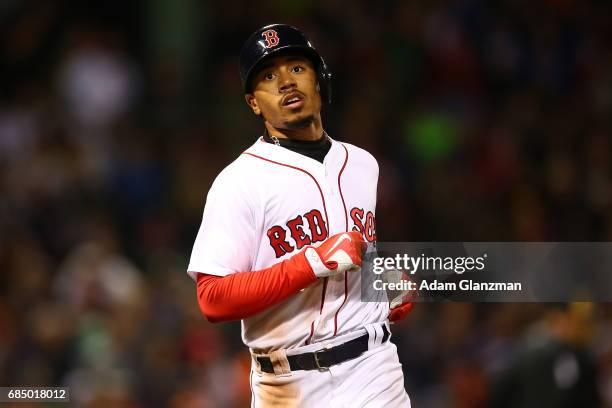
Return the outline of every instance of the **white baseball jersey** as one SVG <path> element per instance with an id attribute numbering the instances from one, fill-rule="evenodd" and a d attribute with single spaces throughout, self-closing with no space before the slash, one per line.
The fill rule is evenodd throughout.
<path id="1" fill-rule="evenodd" d="M 197 272 L 221 276 L 243 271 L 261 270 L 292 256 L 308 245 L 316 246 L 334 234 L 351 230 L 360 231 L 368 242 L 375 242 L 375 217 L 378 165 L 373 156 L 364 150 L 346 143 L 334 141 L 323 163 L 285 148 L 265 142 L 261 138 L 219 174 L 208 193 L 201 225 L 192 251 L 188 272 L 195 280 Z M 389 309 L 388 302 L 361 302 L 360 273 L 349 272 L 323 279 L 253 317 L 242 320 L 242 336 L 244 343 L 254 351 L 264 353 L 280 349 L 290 349 L 325 340 L 363 328 L 367 324 L 386 321 Z"/>

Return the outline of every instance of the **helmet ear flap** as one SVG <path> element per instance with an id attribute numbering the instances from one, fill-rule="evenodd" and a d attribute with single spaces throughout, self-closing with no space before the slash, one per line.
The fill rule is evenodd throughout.
<path id="1" fill-rule="evenodd" d="M 319 90 L 321 95 L 322 101 L 328 104 L 331 104 L 332 98 L 332 93 L 331 82 L 332 74 L 329 70 L 323 58 L 316 52 L 317 61 L 318 60 L 316 65 L 317 69 L 318 84 L 320 85 Z"/>
<path id="2" fill-rule="evenodd" d="M 321 72 L 319 81 L 320 85 L 322 82 L 322 93 L 321 91 L 322 98 L 327 104 L 331 104 L 332 100 L 332 95 L 331 80 L 332 74 L 328 71 L 325 65 L 325 71 Z"/>

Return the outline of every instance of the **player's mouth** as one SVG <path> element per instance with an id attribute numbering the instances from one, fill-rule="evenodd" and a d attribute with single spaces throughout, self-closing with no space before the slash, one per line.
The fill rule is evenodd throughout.
<path id="1" fill-rule="evenodd" d="M 301 108 L 304 104 L 304 99 L 305 101 L 304 95 L 299 92 L 295 91 L 284 96 L 281 100 L 281 106 L 291 109 Z"/>

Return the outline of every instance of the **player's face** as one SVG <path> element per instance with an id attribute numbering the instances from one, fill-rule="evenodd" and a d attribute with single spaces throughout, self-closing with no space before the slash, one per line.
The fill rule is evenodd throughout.
<path id="1" fill-rule="evenodd" d="M 316 72 L 312 62 L 308 59 L 301 56 L 290 55 L 271 58 L 257 73 L 253 79 L 253 93 L 246 95 L 247 102 L 256 114 L 261 114 L 267 122 L 277 129 L 294 129 L 308 126 L 320 115 L 321 101 Z"/>

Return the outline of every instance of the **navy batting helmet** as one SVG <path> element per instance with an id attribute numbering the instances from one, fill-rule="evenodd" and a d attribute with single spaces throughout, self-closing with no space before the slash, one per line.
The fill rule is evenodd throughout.
<path id="1" fill-rule="evenodd" d="M 249 93 L 252 91 L 250 82 L 257 66 L 265 59 L 283 52 L 290 50 L 294 50 L 303 54 L 310 59 L 314 63 L 317 74 L 321 92 L 322 100 L 331 103 L 331 74 L 322 58 L 302 31 L 292 26 L 281 24 L 272 24 L 261 28 L 252 34 L 247 40 L 243 46 L 240 56 L 240 75 L 245 93 Z"/>

